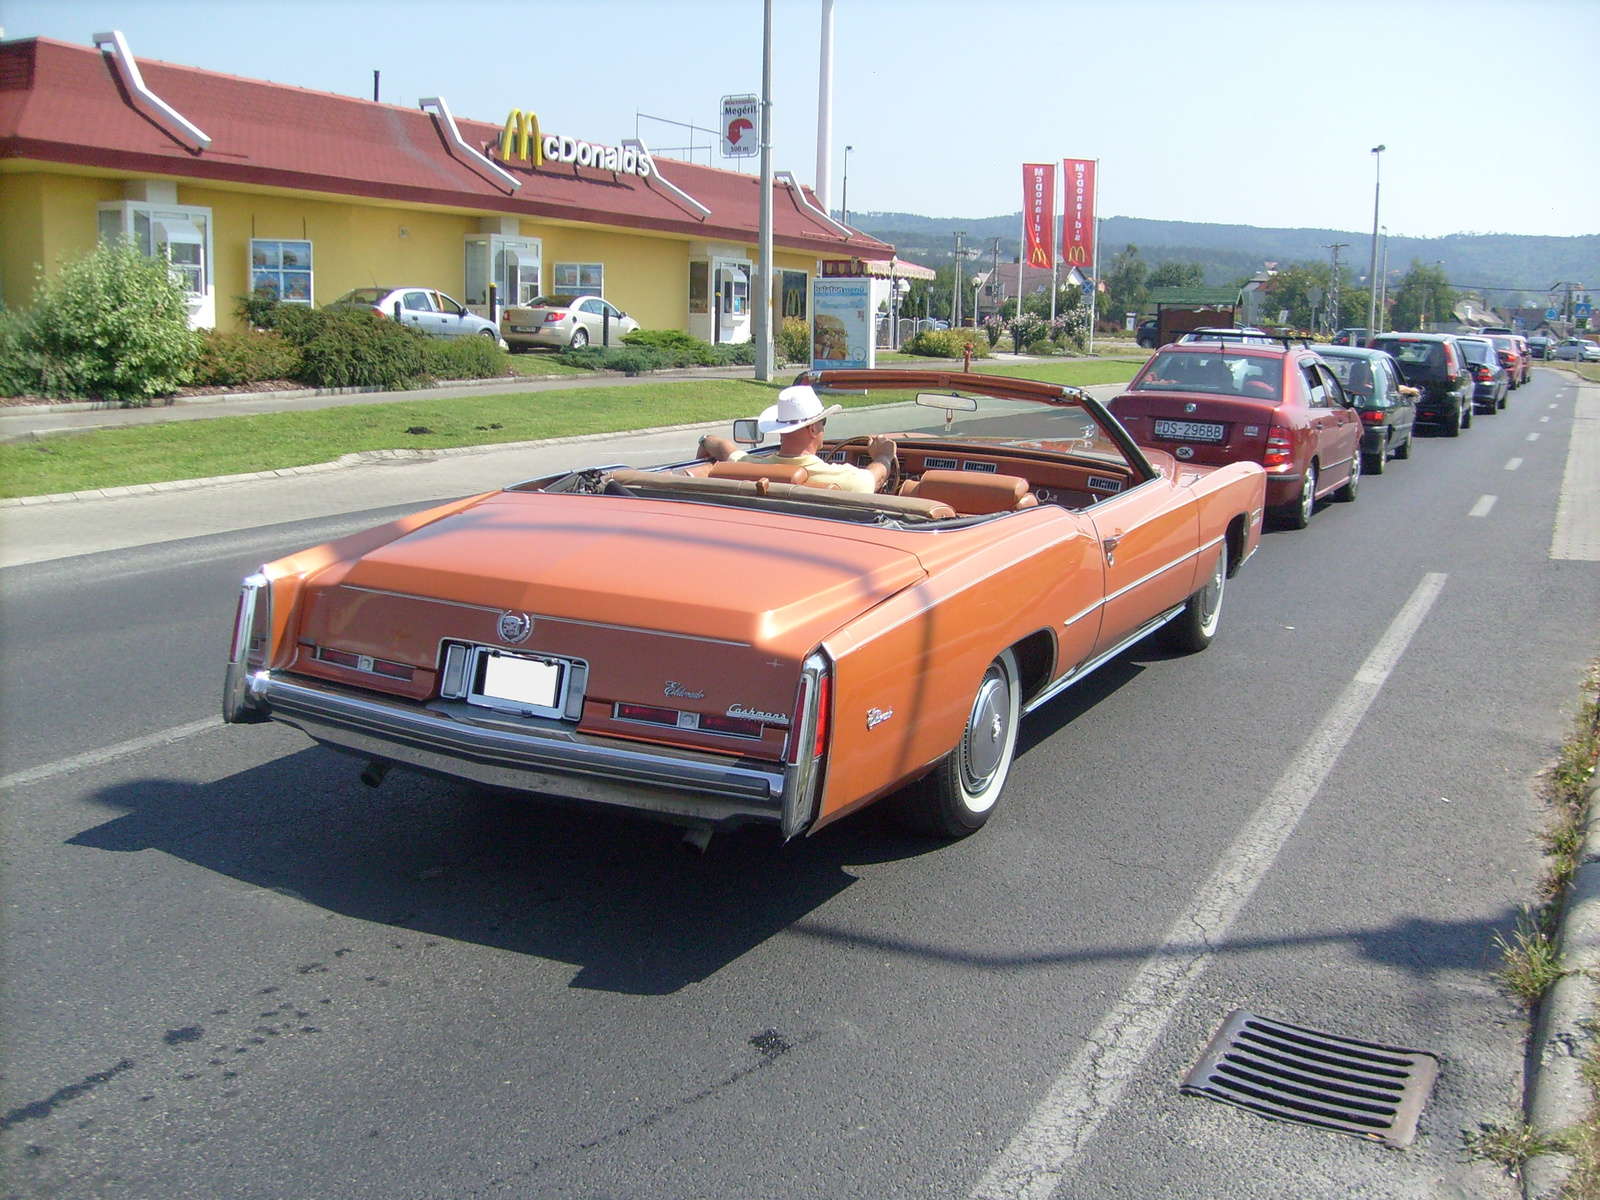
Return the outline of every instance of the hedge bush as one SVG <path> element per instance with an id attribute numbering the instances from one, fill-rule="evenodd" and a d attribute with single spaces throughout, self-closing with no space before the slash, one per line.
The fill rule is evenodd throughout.
<path id="1" fill-rule="evenodd" d="M 102 243 L 78 260 L 64 264 L 58 275 L 41 279 L 32 305 L 7 319 L 0 341 L 0 379 L 11 394 L 29 393 L 56 398 L 97 398 L 139 405 L 174 392 L 190 380 L 201 340 L 188 326 L 187 299 L 163 260 L 146 258 L 126 242 Z"/>
<path id="2" fill-rule="evenodd" d="M 978 330 L 960 329 L 928 330 L 916 334 L 902 344 L 902 351 L 915 355 L 938 358 L 963 358 L 967 344 L 971 344 L 974 359 L 989 357 L 990 349 L 986 339 Z"/>
<path id="3" fill-rule="evenodd" d="M 422 347 L 424 373 L 436 379 L 471 379 L 500 377 L 509 371 L 509 356 L 494 340 L 480 335 L 445 339 L 426 339 Z"/>
<path id="4" fill-rule="evenodd" d="M 807 364 L 811 362 L 812 349 L 810 323 L 801 317 L 786 317 L 782 321 L 777 333 L 776 343 L 779 354 L 786 362 Z"/>
<path id="5" fill-rule="evenodd" d="M 290 341 L 297 341 L 320 324 L 321 328 L 299 346 L 305 364 L 301 379 L 318 387 L 347 387 L 370 386 L 393 389 L 409 387 L 424 371 L 424 336 L 398 323 L 372 313 L 353 311 L 332 313 L 307 309 L 303 317 L 281 312 L 279 327 Z"/>
<path id="6" fill-rule="evenodd" d="M 204 335 L 192 382 L 201 386 L 233 386 L 272 380 L 291 380 L 300 378 L 304 365 L 300 350 L 276 332 L 251 331 L 236 333 L 209 331 Z"/>
<path id="7" fill-rule="evenodd" d="M 666 330 L 641 331 L 628 334 L 623 346 L 607 348 L 591 345 L 579 350 L 565 350 L 556 355 L 556 360 L 566 365 L 595 370 L 618 370 L 633 374 L 645 371 L 700 366 L 749 365 L 754 363 L 754 343 L 710 344 L 680 331 Z"/>

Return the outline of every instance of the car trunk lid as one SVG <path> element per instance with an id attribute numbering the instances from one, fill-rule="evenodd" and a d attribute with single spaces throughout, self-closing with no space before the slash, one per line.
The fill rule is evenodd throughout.
<path id="1" fill-rule="evenodd" d="M 1172 393 L 1139 391 L 1117 396 L 1111 406 L 1113 413 L 1139 444 L 1165 451 L 1185 462 L 1216 465 L 1238 461 L 1260 461 L 1265 450 L 1267 438 L 1278 408 L 1277 403 L 1233 397 L 1225 398 L 1192 392 Z"/>

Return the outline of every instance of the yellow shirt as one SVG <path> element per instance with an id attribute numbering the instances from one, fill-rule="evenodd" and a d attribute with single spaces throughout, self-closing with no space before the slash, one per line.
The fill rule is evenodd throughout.
<path id="1" fill-rule="evenodd" d="M 835 485 L 841 490 L 873 494 L 877 489 L 877 481 L 870 471 L 845 463 L 828 462 L 811 453 L 792 457 L 780 455 L 763 456 L 766 461 L 782 465 L 802 467 L 807 471 L 807 485 L 818 486 Z M 736 451 L 729 459 L 735 461 L 746 458 L 746 451 Z"/>

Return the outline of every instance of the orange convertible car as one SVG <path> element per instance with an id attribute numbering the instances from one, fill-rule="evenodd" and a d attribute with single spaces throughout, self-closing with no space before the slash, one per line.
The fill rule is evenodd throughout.
<path id="1" fill-rule="evenodd" d="M 766 821 L 792 838 L 891 793 L 916 825 L 950 837 L 975 831 L 993 813 L 1011 764 L 1020 718 L 1158 628 L 1179 649 L 1202 650 L 1216 631 L 1226 581 L 1258 546 L 1266 481 L 1260 465 L 1192 466 L 1136 444 L 1100 404 L 1073 388 L 979 374 L 885 370 L 813 372 L 800 379 L 853 405 L 833 419 L 821 452 L 836 461 L 864 460 L 868 434 L 898 429 L 895 471 L 877 495 L 820 489 L 758 445 L 738 462 L 579 470 L 464 499 L 270 563 L 244 581 L 228 669 L 223 713 L 229 721 L 282 720 L 332 748 L 370 761 L 363 778 L 375 784 L 390 766 L 647 812 L 686 825 L 700 840 L 718 825 Z M 734 437 L 755 444 L 754 422 L 739 422 Z"/>

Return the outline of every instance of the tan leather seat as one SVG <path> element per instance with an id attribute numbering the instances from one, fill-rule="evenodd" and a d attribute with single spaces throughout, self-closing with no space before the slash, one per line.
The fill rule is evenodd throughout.
<path id="1" fill-rule="evenodd" d="M 767 479 L 770 483 L 805 484 L 809 473 L 804 466 L 745 460 L 716 462 L 708 473 L 710 478 L 745 480 Z"/>
<path id="2" fill-rule="evenodd" d="M 931 470 L 924 472 L 920 480 L 902 485 L 899 494 L 946 504 L 962 515 L 983 515 L 1011 511 L 1036 505 L 1038 500 L 1031 493 L 1028 481 L 1022 477 L 966 471 Z"/>

